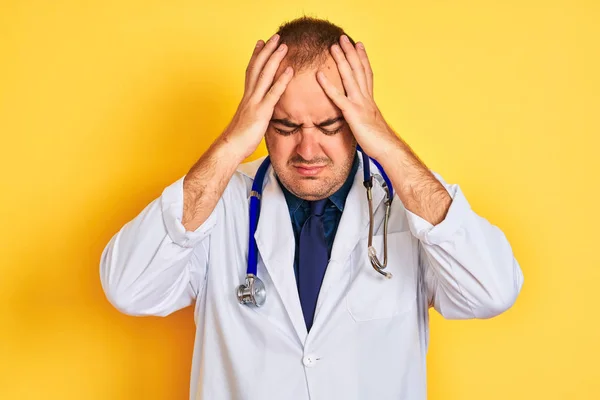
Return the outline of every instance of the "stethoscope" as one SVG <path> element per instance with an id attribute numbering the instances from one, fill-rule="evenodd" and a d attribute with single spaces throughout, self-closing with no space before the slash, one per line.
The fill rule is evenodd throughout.
<path id="1" fill-rule="evenodd" d="M 365 154 L 358 145 L 357 149 L 362 153 L 364 177 L 364 185 L 366 189 L 369 209 L 369 223 L 368 254 L 371 264 L 376 271 L 388 279 L 392 277 L 391 273 L 384 271 L 387 265 L 387 237 L 388 223 L 393 195 L 393 188 L 388 177 L 379 163 Z M 270 157 L 267 156 L 257 170 L 250 194 L 249 221 L 249 248 L 245 283 L 239 286 L 236 291 L 239 303 L 259 307 L 263 305 L 266 299 L 266 292 L 264 284 L 257 276 L 257 268 L 258 250 L 254 236 L 256 231 L 260 212 L 260 204 L 264 179 L 267 170 L 270 164 Z M 383 238 L 384 250 L 384 259 L 381 263 L 372 244 L 374 227 L 372 192 L 374 177 L 379 182 L 386 195 L 385 203 L 384 234 Z M 371 175 L 369 159 L 374 162 L 381 174 Z"/>

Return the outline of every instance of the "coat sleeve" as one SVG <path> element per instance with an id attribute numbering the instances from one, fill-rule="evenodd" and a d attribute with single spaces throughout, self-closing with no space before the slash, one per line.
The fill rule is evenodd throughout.
<path id="1" fill-rule="evenodd" d="M 448 319 L 491 318 L 509 309 L 514 303 L 523 285 L 523 274 L 504 233 L 498 228 L 473 211 L 458 185 L 447 184 L 439 174 L 433 172 L 434 176 L 442 183 L 452 198 L 452 202 L 444 220 L 435 226 L 406 209 L 410 232 L 419 239 L 419 266 L 423 273 L 429 306 L 433 306 L 443 316 Z"/>
<path id="2" fill-rule="evenodd" d="M 222 198 L 204 223 L 194 231 L 186 231 L 181 222 L 183 211 L 183 177 L 165 188 L 160 197 L 154 200 L 142 210 L 140 214 L 123 226 L 111 239 L 103 251 L 100 262 L 100 276 L 103 289 L 110 303 L 123 313 L 138 316 L 165 316 L 191 304 L 204 287 L 207 267 L 209 243 L 211 231 L 217 223 L 217 216 L 222 205 Z"/>

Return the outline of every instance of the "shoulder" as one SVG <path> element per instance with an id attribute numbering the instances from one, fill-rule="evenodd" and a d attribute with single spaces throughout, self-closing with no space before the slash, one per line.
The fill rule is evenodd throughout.
<path id="1" fill-rule="evenodd" d="M 264 156 L 255 160 L 240 164 L 234 173 L 225 191 L 225 195 L 235 201 L 238 201 L 244 198 L 248 199 L 250 193 L 256 172 L 266 156 Z"/>
<path id="2" fill-rule="evenodd" d="M 259 167 L 266 157 L 266 155 L 255 160 L 248 162 L 240 164 L 237 169 L 236 173 L 241 175 L 251 181 L 253 181 L 256 173 Z"/>

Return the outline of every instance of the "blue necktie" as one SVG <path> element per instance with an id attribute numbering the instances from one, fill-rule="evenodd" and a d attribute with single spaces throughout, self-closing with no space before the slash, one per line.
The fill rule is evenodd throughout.
<path id="1" fill-rule="evenodd" d="M 304 224 L 300 233 L 299 246 L 299 260 L 298 283 L 299 295 L 307 330 L 310 331 L 313 321 L 318 296 L 328 262 L 328 248 L 325 237 L 323 222 L 323 215 L 328 198 L 322 200 L 311 202 L 311 208 L 309 217 Z"/>

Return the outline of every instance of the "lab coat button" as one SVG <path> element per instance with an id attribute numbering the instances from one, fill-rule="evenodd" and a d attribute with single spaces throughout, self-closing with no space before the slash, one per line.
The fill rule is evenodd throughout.
<path id="1" fill-rule="evenodd" d="M 308 355 L 303 358 L 303 364 L 307 367 L 312 367 L 315 365 L 317 358 L 313 355 Z"/>

